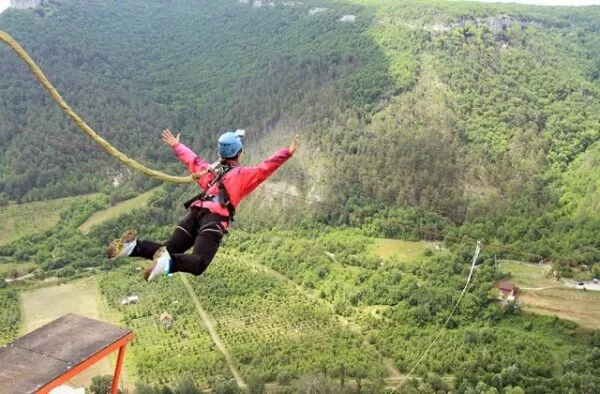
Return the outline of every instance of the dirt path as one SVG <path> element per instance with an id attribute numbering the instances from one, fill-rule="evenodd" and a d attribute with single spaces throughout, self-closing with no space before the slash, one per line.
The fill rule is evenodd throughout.
<path id="1" fill-rule="evenodd" d="M 530 287 L 519 287 L 520 290 L 535 291 L 539 291 L 547 289 L 556 288 L 563 288 L 563 286 L 561 285 L 552 285 L 550 286 L 538 287 L 534 288 Z"/>
<path id="2" fill-rule="evenodd" d="M 31 273 L 15 278 L 6 278 L 5 281 L 7 283 L 15 282 L 16 281 L 20 281 L 29 278 L 33 277 L 35 274 L 35 272 L 31 272 Z"/>
<path id="3" fill-rule="evenodd" d="M 399 370 L 396 367 L 393 360 L 388 358 L 383 358 L 383 361 L 384 365 L 390 374 L 390 376 L 385 380 L 388 381 L 395 380 L 399 380 L 403 379 L 406 375 L 401 374 Z"/>
<path id="4" fill-rule="evenodd" d="M 187 289 L 205 326 L 208 330 L 213 341 L 217 347 L 223 354 L 230 369 L 237 383 L 238 387 L 245 389 L 246 385 L 238 371 L 228 350 L 221 340 L 210 317 L 202 307 L 200 302 L 193 290 L 185 275 L 181 274 L 179 276 Z"/>

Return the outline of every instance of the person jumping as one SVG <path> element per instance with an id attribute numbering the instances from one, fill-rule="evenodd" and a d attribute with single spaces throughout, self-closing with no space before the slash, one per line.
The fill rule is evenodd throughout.
<path id="1" fill-rule="evenodd" d="M 256 167 L 241 167 L 244 130 L 228 131 L 218 138 L 218 152 L 220 160 L 212 165 L 203 160 L 180 141 L 180 133 L 175 137 L 168 128 L 162 131 L 162 140 L 171 147 L 176 157 L 184 164 L 197 180 L 203 191 L 185 204 L 187 211 L 166 243 L 162 244 L 153 241 L 137 239 L 137 231 L 133 229 L 127 230 L 122 237 L 111 242 L 108 247 L 108 257 L 113 260 L 123 256 L 140 257 L 153 260 L 151 264 L 143 271 L 143 278 L 149 281 L 161 275 L 167 275 L 177 272 L 185 272 L 200 276 L 212 261 L 239 203 L 263 182 L 292 156 L 298 148 L 299 136 L 294 137 L 289 148 L 283 148 Z M 184 254 L 192 245 L 193 254 Z"/>

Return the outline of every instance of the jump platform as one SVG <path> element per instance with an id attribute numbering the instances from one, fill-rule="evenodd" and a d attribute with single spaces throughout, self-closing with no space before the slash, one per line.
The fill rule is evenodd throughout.
<path id="1" fill-rule="evenodd" d="M 113 352 L 119 349 L 112 385 L 111 393 L 117 394 L 118 382 L 126 346 L 134 337 L 133 331 L 103 322 L 74 314 L 67 314 L 0 348 L 0 394 L 47 393 L 52 389 L 59 386 Z"/>

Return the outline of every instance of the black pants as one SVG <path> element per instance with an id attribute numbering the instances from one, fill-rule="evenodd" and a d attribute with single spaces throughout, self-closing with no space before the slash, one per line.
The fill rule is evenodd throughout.
<path id="1" fill-rule="evenodd" d="M 224 232 L 221 222 L 223 220 L 221 216 L 212 213 L 206 209 L 191 207 L 181 220 L 168 241 L 164 244 L 172 258 L 170 273 L 179 272 L 186 272 L 198 276 L 204 272 L 215 256 Z M 136 247 L 130 256 L 152 259 L 155 252 L 163 245 L 152 241 L 138 239 Z M 193 254 L 183 254 L 193 245 Z"/>

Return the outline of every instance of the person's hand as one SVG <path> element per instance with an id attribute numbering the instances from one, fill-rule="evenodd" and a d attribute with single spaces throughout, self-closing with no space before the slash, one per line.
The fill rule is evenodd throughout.
<path id="1" fill-rule="evenodd" d="M 180 135 L 182 134 L 177 134 L 177 137 L 173 136 L 172 132 L 168 128 L 162 131 L 162 140 L 168 145 L 172 147 L 176 145 L 180 142 Z"/>
<path id="2" fill-rule="evenodd" d="M 297 149 L 299 145 L 299 135 L 295 135 L 289 148 L 290 153 L 293 154 L 294 154 Z"/>

